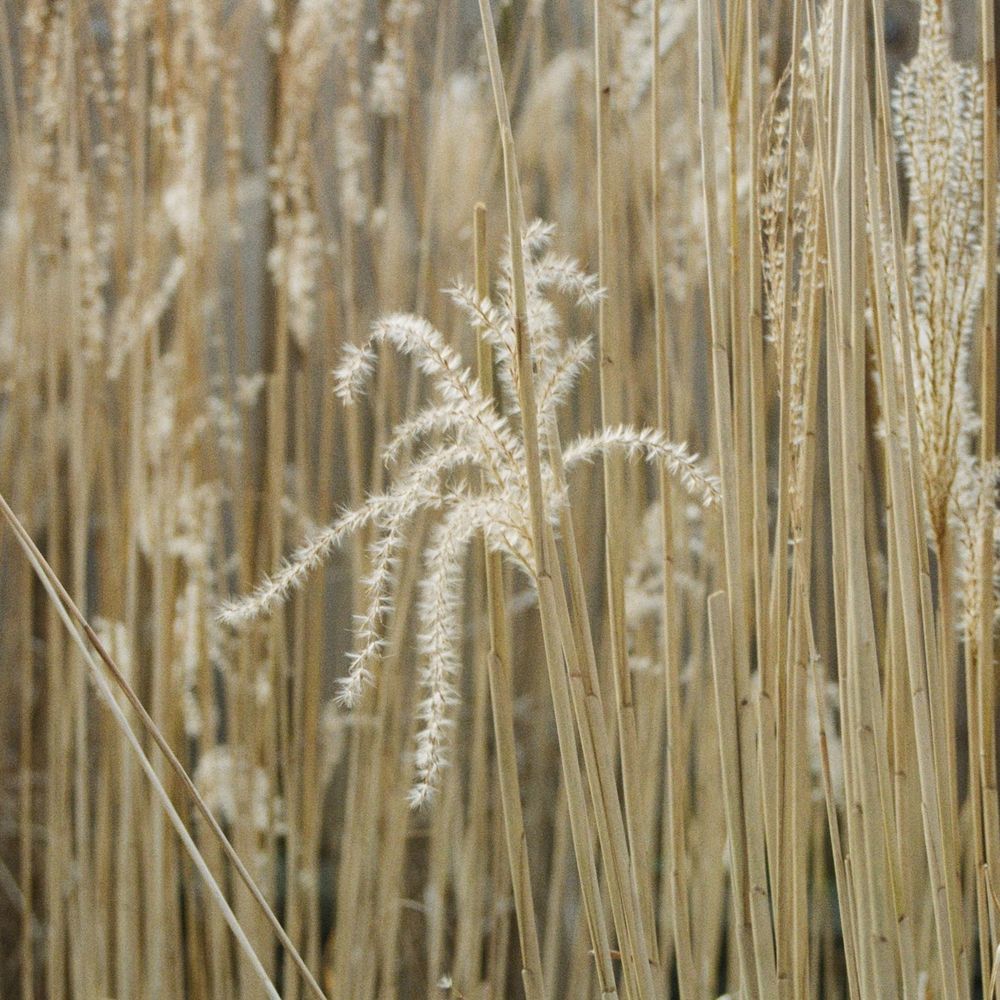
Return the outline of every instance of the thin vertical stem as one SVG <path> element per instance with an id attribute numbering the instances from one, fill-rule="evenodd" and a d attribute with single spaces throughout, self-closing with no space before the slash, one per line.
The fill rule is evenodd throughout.
<path id="1" fill-rule="evenodd" d="M 673 484 L 667 469 L 661 463 L 658 472 L 663 579 L 663 645 L 666 727 L 665 820 L 668 830 L 664 840 L 668 846 L 666 880 L 671 909 L 671 920 L 680 1000 L 690 1000 L 698 995 L 698 982 L 692 953 L 690 913 L 688 898 L 689 870 L 685 837 L 687 746 L 682 727 L 679 636 L 676 602 L 673 518 Z M 660 0 L 653 0 L 651 7 L 651 176 L 653 327 L 656 351 L 658 425 L 667 437 L 671 435 L 670 365 L 669 334 L 664 321 L 660 246 L 662 205 L 660 178 L 661 162 L 660 53 Z"/>
<path id="2" fill-rule="evenodd" d="M 508 630 L 502 556 L 484 544 L 489 640 L 487 663 L 504 827 L 522 961 L 522 976 L 527 1000 L 540 1000 L 546 996 L 535 914 L 531 875 L 517 766 L 512 697 L 512 663 Z M 489 294 L 486 253 L 486 208 L 477 203 L 474 214 L 475 272 L 477 301 L 483 301 Z M 478 378 L 487 399 L 494 394 L 492 347 L 481 337 L 478 346 Z"/>

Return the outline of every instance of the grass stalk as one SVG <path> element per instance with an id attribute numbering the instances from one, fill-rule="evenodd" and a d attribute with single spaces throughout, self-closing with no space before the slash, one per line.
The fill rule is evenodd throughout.
<path id="1" fill-rule="evenodd" d="M 522 977 L 527 1000 L 539 1000 L 547 996 L 536 923 L 532 882 L 518 775 L 512 699 L 512 663 L 508 629 L 502 557 L 486 547 L 484 551 L 489 638 L 487 665 L 499 780 L 499 791 L 503 809 L 504 827 L 522 958 Z M 476 205 L 474 218 L 476 293 L 481 302 L 489 291 L 486 251 L 486 208 L 482 203 Z M 487 398 L 494 395 L 492 350 L 487 342 L 480 338 L 478 364 L 479 381 Z"/>
<path id="2" fill-rule="evenodd" d="M 138 760 L 165 812 L 213 898 L 220 909 L 268 996 L 275 1000 L 281 1000 L 253 947 L 215 880 L 190 834 L 172 803 L 164 786 L 144 751 L 106 679 L 87 645 L 88 640 L 118 681 L 120 674 L 109 664 L 109 658 L 92 630 L 80 616 L 78 612 L 4 498 L 0 495 L 0 510 L 36 573 L 66 629 L 73 639 L 103 700 Z M 212 814 L 205 809 L 206 819 Z"/>
<path id="3" fill-rule="evenodd" d="M 159 730 L 98 637 L 72 600 L 1 494 L 0 509 L 53 600 L 64 621 L 72 624 L 71 633 L 83 650 L 81 634 L 87 639 L 166 760 L 179 783 L 209 827 L 246 888 L 267 919 L 278 939 L 287 950 L 309 988 L 319 1000 L 325 1000 L 325 996 L 299 955 L 242 861 L 233 849 L 217 821 Z M 88 653 L 87 661 L 102 692 L 107 688 L 107 698 L 116 718 L 120 713 L 102 674 Z M 175 825 L 181 821 L 171 803 L 165 800 L 168 816 Z M 178 832 L 189 853 L 194 844 L 185 828 L 184 834 Z M 196 855 L 191 858 L 200 871 L 208 871 L 195 847 Z M 149 775 L 151 766 L 143 753 L 141 759 L 147 763 L 143 768 Z M 163 786 L 158 779 L 154 786 L 159 796 Z M 249 955 L 256 972 L 258 960 Z"/>

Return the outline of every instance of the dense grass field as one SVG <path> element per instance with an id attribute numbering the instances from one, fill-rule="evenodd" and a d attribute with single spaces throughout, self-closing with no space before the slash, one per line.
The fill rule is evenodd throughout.
<path id="1" fill-rule="evenodd" d="M 0 997 L 25 1000 L 654 1000 L 970 1000 L 1000 996 L 1000 799 L 997 780 L 998 473 L 997 444 L 998 143 L 994 0 L 95 0 L 3 0 L 0 24 Z"/>

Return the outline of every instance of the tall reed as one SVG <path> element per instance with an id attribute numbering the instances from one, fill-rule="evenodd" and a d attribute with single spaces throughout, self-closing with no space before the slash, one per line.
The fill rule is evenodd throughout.
<path id="1" fill-rule="evenodd" d="M 0 9 L 3 240 L 0 244 L 0 650 L 0 995 L 27 998 L 502 998 L 995 997 L 1000 976 L 1000 819 L 996 750 L 998 169 L 995 10 L 987 0 L 854 1 L 594 0 L 593 4 L 324 0 L 26 2 Z"/>

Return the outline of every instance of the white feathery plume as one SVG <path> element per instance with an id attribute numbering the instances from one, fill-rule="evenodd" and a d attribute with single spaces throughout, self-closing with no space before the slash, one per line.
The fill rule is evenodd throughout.
<path id="1" fill-rule="evenodd" d="M 395 428 L 381 454 L 396 480 L 388 491 L 374 496 L 309 537 L 275 574 L 263 580 L 253 593 L 224 607 L 219 616 L 231 625 L 243 625 L 277 607 L 352 534 L 371 527 L 365 609 L 356 619 L 354 648 L 336 700 L 354 707 L 376 675 L 384 654 L 386 624 L 394 610 L 394 593 L 402 552 L 412 536 L 411 526 L 419 513 L 438 517 L 422 555 L 426 566 L 417 607 L 422 689 L 415 757 L 416 783 L 409 798 L 417 806 L 431 799 L 447 757 L 448 737 L 460 688 L 464 560 L 470 543 L 477 534 L 532 581 L 536 573 L 528 499 L 526 462 L 517 399 L 517 360 L 509 252 L 501 262 L 497 299 L 481 299 L 467 286 L 457 282 L 447 293 L 476 331 L 494 346 L 497 381 L 503 392 L 503 414 L 484 392 L 459 355 L 432 324 L 420 317 L 399 313 L 376 320 L 365 343 L 347 347 L 334 375 L 334 392 L 349 405 L 357 405 L 372 377 L 382 343 L 411 358 L 429 383 L 434 400 Z M 568 399 L 591 352 L 590 340 L 568 340 L 561 334 L 560 314 L 544 294 L 547 288 L 575 297 L 577 304 L 593 304 L 602 294 L 597 282 L 572 259 L 548 253 L 553 227 L 536 221 L 526 230 L 528 317 L 533 362 L 538 382 L 539 425 L 554 424 L 559 406 Z M 671 443 L 658 430 L 617 427 L 580 440 L 566 452 L 567 467 L 615 448 L 663 463 L 705 504 L 717 502 L 719 486 L 684 446 Z M 548 514 L 555 529 L 569 498 L 563 478 L 543 459 L 541 473 Z M 396 470 L 395 462 L 405 450 L 411 453 L 403 470 Z"/>
<path id="2" fill-rule="evenodd" d="M 427 573 L 420 585 L 419 617 L 423 625 L 418 641 L 425 660 L 421 673 L 421 683 L 425 694 L 418 708 L 421 728 L 418 734 L 415 758 L 417 780 L 410 794 L 411 805 L 418 807 L 428 802 L 436 789 L 441 770 L 445 766 L 449 731 L 454 726 L 448 712 L 459 700 L 456 681 L 461 665 L 461 606 L 465 556 L 468 546 L 490 514 L 490 506 L 479 497 L 466 495 L 454 500 L 447 515 L 439 522 L 425 551 Z"/>
<path id="3" fill-rule="evenodd" d="M 951 55 L 951 32 L 942 3 L 923 2 L 917 55 L 899 71 L 893 103 L 894 121 L 908 184 L 911 222 L 908 244 L 908 276 L 913 298 L 913 373 L 922 467 L 931 531 L 939 544 L 956 509 L 962 482 L 973 478 L 974 457 L 971 438 L 978 424 L 968 380 L 974 324 L 982 292 L 982 150 L 983 90 L 978 68 L 959 64 Z"/>
<path id="4" fill-rule="evenodd" d="M 641 457 L 648 461 L 662 461 L 692 495 L 700 498 L 704 506 L 714 506 L 721 499 L 721 487 L 718 478 L 705 471 L 695 456 L 688 452 L 686 445 L 670 442 L 658 428 L 637 428 L 625 425 L 607 428 L 593 435 L 579 438 L 568 447 L 564 454 L 564 463 L 567 470 L 584 461 L 590 461 L 614 449 L 622 450 L 630 458 Z"/>
<path id="5" fill-rule="evenodd" d="M 368 344 L 360 347 L 348 343 L 344 348 L 344 360 L 333 372 L 335 394 L 347 404 L 353 404 L 362 395 L 365 387 L 373 372 L 376 358 L 375 353 Z"/>

